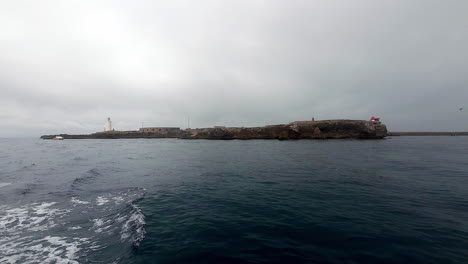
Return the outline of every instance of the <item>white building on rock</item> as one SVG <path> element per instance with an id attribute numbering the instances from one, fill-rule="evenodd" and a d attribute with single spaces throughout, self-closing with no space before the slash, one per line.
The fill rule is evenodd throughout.
<path id="1" fill-rule="evenodd" d="M 108 117 L 105 124 L 105 128 L 104 131 L 112 131 L 112 122 L 110 118 L 111 117 Z"/>

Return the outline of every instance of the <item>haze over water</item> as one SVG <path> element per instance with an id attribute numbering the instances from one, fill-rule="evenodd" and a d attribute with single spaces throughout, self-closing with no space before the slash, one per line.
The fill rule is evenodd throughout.
<path id="1" fill-rule="evenodd" d="M 0 139 L 0 263 L 251 263 L 466 263 L 468 234 L 468 137 L 395 137 L 387 140 L 313 140 L 283 141 L 269 140 L 233 141 L 179 140 L 174 139 L 80 140 L 53 141 L 33 139 Z"/>

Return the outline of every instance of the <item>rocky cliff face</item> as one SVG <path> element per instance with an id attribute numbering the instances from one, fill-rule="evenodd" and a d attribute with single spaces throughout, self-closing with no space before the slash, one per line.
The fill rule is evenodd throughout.
<path id="1" fill-rule="evenodd" d="M 321 121 L 299 121 L 288 124 L 288 126 L 299 134 L 301 138 L 346 138 L 369 139 L 377 139 L 386 137 L 387 133 L 387 130 L 385 125 L 379 122 L 366 121 L 362 120 L 325 120 Z"/>
<path id="2" fill-rule="evenodd" d="M 261 127 L 239 128 L 230 127 L 224 128 L 211 128 L 184 130 L 180 133 L 179 138 L 190 139 L 223 139 L 227 140 L 232 139 L 278 139 L 282 140 L 291 139 L 333 139 L 346 138 L 369 139 L 380 139 L 385 137 L 387 133 L 386 126 L 379 122 L 375 122 L 359 120 L 325 120 L 321 121 L 298 121 L 287 124 Z"/>

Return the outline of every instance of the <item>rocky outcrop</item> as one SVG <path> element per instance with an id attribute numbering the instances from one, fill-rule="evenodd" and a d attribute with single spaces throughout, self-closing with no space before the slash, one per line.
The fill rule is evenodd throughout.
<path id="1" fill-rule="evenodd" d="M 281 140 L 296 139 L 343 139 L 347 138 L 366 139 L 383 139 L 387 134 L 387 130 L 385 125 L 379 122 L 366 121 L 362 120 L 324 120 L 320 121 L 298 121 L 287 124 L 265 126 L 263 127 L 251 127 L 247 128 L 241 127 L 221 127 L 180 130 L 178 134 L 144 133 L 137 131 L 116 131 L 100 132 L 87 135 L 77 135 L 59 134 L 65 139 L 106 139 L 129 138 L 165 138 L 198 139 L 227 140 L 239 139 L 243 140 L 252 139 L 277 139 Z M 58 135 L 43 135 L 41 139 L 51 139 Z"/>
<path id="2" fill-rule="evenodd" d="M 378 139 L 386 137 L 387 133 L 386 126 L 380 122 L 359 120 L 325 120 L 321 121 L 297 121 L 286 125 L 298 133 L 300 138 L 322 139 L 335 138 L 346 138 L 369 139 Z"/>
<path id="3" fill-rule="evenodd" d="M 368 139 L 380 139 L 385 137 L 387 133 L 386 126 L 379 122 L 375 122 L 359 120 L 325 120 L 321 121 L 298 121 L 287 124 L 261 127 L 237 128 L 239 127 L 213 128 L 182 130 L 178 138 L 187 139 L 222 139 L 226 140 L 233 139 L 277 139 L 281 140 L 292 139 L 340 139 L 345 138 Z"/>

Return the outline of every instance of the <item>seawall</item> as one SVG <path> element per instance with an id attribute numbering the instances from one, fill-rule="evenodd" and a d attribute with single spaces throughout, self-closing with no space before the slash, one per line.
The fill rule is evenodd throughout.
<path id="1" fill-rule="evenodd" d="M 390 132 L 389 131 L 388 136 L 468 136 L 468 132 Z"/>

